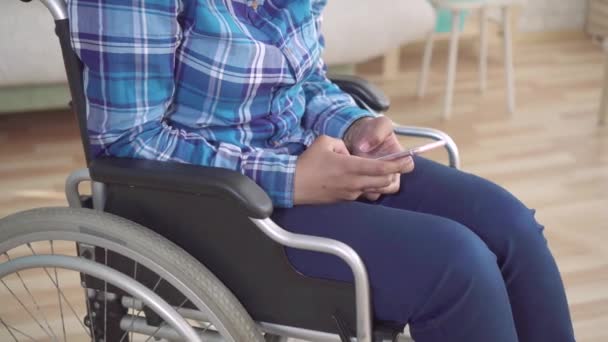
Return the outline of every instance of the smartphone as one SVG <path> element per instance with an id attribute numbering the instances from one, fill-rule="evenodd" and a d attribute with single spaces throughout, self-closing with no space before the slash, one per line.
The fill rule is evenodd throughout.
<path id="1" fill-rule="evenodd" d="M 393 160 L 406 157 L 411 156 L 417 155 L 431 150 L 437 148 L 445 146 L 445 141 L 442 140 L 422 145 L 407 149 L 405 151 L 389 154 L 375 159 L 379 160 Z"/>

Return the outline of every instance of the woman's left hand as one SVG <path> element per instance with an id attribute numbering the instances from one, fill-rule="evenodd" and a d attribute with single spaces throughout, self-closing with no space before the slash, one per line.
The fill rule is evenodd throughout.
<path id="1" fill-rule="evenodd" d="M 377 158 L 404 150 L 400 144 L 394 132 L 393 124 L 391 120 L 384 116 L 374 118 L 368 117 L 360 119 L 353 123 L 344 136 L 345 143 L 351 154 L 362 157 L 369 158 Z M 395 174 L 393 182 L 389 186 L 379 189 L 370 189 L 364 193 L 364 197 L 370 201 L 374 201 L 384 194 L 392 194 L 398 192 L 400 187 L 400 174 Z M 409 159 L 408 168 L 405 173 L 411 172 L 414 168 L 414 163 L 412 157 L 405 157 Z"/>

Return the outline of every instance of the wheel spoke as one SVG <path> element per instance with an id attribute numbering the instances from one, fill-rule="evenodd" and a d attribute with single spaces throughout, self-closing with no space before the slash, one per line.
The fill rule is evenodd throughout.
<path id="1" fill-rule="evenodd" d="M 9 292 L 22 307 L 28 314 L 36 323 L 47 336 L 53 338 L 51 335 L 43 326 L 33 314 L 24 304 L 20 299 L 13 291 L 4 281 L 3 279 L 0 279 L 0 282 L 6 287 Z"/>
<path id="2" fill-rule="evenodd" d="M 1 317 L 0 319 L 0 322 L 7 330 L 14 340 L 16 342 L 18 342 L 18 340 L 14 334 L 13 333 L 11 329 L 4 321 Z"/>
<path id="3" fill-rule="evenodd" d="M 156 292 L 157 287 L 159 286 L 162 280 L 162 277 L 159 277 L 152 289 L 153 292 Z M 139 309 L 134 316 L 137 317 L 138 317 L 143 310 L 143 306 L 142 305 L 142 309 Z M 134 322 L 134 320 L 132 320 L 130 326 L 129 325 L 129 330 L 132 330 Z M 126 334 L 126 331 L 125 332 Z"/>
<path id="4" fill-rule="evenodd" d="M 57 298 L 59 306 L 61 318 L 62 325 L 63 339 L 66 342 L 67 342 L 65 323 L 64 317 L 63 308 L 60 291 L 59 288 L 59 280 L 57 271 L 57 267 L 53 268 L 55 277 L 55 285 L 57 292 Z M 50 242 L 51 254 L 55 255 L 54 250 L 53 240 L 48 241 Z"/>
<path id="5" fill-rule="evenodd" d="M 127 334 L 129 335 L 129 341 L 132 342 L 133 342 L 133 333 L 132 329 L 134 320 L 132 320 L 130 326 L 129 325 L 129 330 L 125 330 L 123 333 L 119 342 L 123 342 L 123 341 Z M 138 262 L 134 262 L 134 266 L 133 275 L 134 280 L 137 281 L 137 276 Z"/>
<path id="6" fill-rule="evenodd" d="M 37 301 L 26 284 L 21 275 L 20 272 L 15 272 L 15 274 L 18 278 L 20 282 L 30 298 L 36 310 L 42 317 L 51 334 L 52 334 L 52 338 L 56 341 L 58 341 L 57 335 L 55 333 L 51 327 L 46 316 L 42 310 L 41 309 Z M 7 257 L 10 262 L 10 257 L 8 253 L 4 253 Z"/>
<path id="7" fill-rule="evenodd" d="M 144 342 L 148 342 L 151 338 L 155 337 L 155 336 L 157 333 L 161 328 L 164 323 L 163 321 L 156 329 Z M 183 302 L 178 306 L 176 310 L 178 310 L 182 308 L 188 301 L 188 300 L 186 297 Z M 132 321 L 133 323 L 133 320 Z"/>
<path id="8" fill-rule="evenodd" d="M 86 307 L 87 309 L 87 314 L 89 322 L 90 328 L 89 326 L 91 341 L 93 342 L 97 342 L 95 335 L 95 331 L 94 320 L 91 314 L 91 310 L 89 300 L 87 288 L 85 286 L 84 290 Z"/>
<path id="9" fill-rule="evenodd" d="M 107 281 L 104 280 L 104 334 L 103 338 L 105 342 L 107 335 L 107 299 L 108 295 L 107 288 Z M 104 265 L 107 266 L 107 261 L 108 255 L 107 250 L 108 249 L 104 248 Z"/>
<path id="10" fill-rule="evenodd" d="M 91 336 L 91 334 L 80 318 L 73 306 L 63 292 L 59 286 L 58 282 L 56 282 L 51 275 L 45 266 L 43 269 L 49 279 L 57 289 L 70 310 L 85 331 L 87 335 Z M 33 255 L 39 255 L 35 251 L 30 244 L 27 244 Z M 4 253 L 10 261 L 10 256 L 6 253 Z M 88 308 L 88 300 L 86 300 L 87 306 Z M 85 300 L 86 298 L 86 289 L 85 291 Z"/>
<path id="11" fill-rule="evenodd" d="M 138 266 L 138 262 L 134 262 L 134 270 L 133 274 L 134 276 L 134 280 L 137 281 L 137 274 Z M 133 342 L 133 331 L 131 331 L 129 337 L 129 342 Z"/>
<path id="12" fill-rule="evenodd" d="M 17 342 L 18 340 L 14 334 L 10 331 L 14 331 L 19 334 L 27 338 L 32 341 L 36 341 L 33 337 L 14 327 L 10 325 L 4 321 L 0 318 L 0 320 L 5 327 L 6 327 L 10 334 L 14 337 Z"/>
<path id="13" fill-rule="evenodd" d="M 97 342 L 97 340 L 95 334 L 95 325 L 94 323 L 95 321 L 93 316 L 89 299 L 88 290 L 86 286 L 86 277 L 84 277 L 85 281 L 83 281 L 83 289 L 87 313 L 88 323 L 89 321 L 89 326 L 88 328 L 90 332 L 89 336 L 91 337 L 91 341 L 93 342 Z M 77 241 L 76 243 L 77 249 L 79 252 L 80 247 Z M 86 328 L 83 323 L 83 327 L 85 327 L 85 331 L 88 329 Z M 80 252 L 76 253 L 80 254 Z"/>
<path id="14" fill-rule="evenodd" d="M 35 307 L 37 312 L 41 315 L 45 322 L 47 327 L 52 336 L 49 336 L 55 341 L 57 341 L 57 336 L 51 327 L 48 320 L 46 316 L 38 304 L 38 302 L 30 290 L 30 289 L 25 283 L 25 282 L 21 276 L 21 273 L 15 271 L 15 274 L 21 283 L 21 284 L 27 293 Z M 15 298 L 18 298 L 3 281 L 2 282 Z M 5 254 L 7 258 L 10 262 L 10 256 L 5 251 L 4 256 Z M 33 251 L 32 246 L 28 243 L 28 247 Z M 22 302 L 19 300 L 20 304 Z"/>

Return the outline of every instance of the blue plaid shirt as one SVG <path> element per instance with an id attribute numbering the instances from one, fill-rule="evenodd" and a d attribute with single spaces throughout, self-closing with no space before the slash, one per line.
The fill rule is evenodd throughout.
<path id="1" fill-rule="evenodd" d="M 278 207 L 293 206 L 293 187 L 297 156 L 320 134 L 341 138 L 351 123 L 360 118 L 371 114 L 357 107 L 353 100 L 327 79 L 321 55 L 323 44 L 319 29 L 324 0 L 68 0 L 73 47 L 83 62 L 89 133 L 93 156 L 106 155 L 188 163 L 237 170 L 251 178 L 266 191 Z"/>

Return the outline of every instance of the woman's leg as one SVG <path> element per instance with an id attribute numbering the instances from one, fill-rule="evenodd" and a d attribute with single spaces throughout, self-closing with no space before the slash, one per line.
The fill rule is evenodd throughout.
<path id="1" fill-rule="evenodd" d="M 413 337 L 419 342 L 489 342 L 516 342 L 517 338 L 511 310 L 503 280 L 494 255 L 480 238 L 469 229 L 452 220 L 426 214 L 356 202 L 311 206 L 299 206 L 289 209 L 276 209 L 272 217 L 278 224 L 293 232 L 332 238 L 348 244 L 360 255 L 366 265 L 370 278 L 375 318 L 379 320 L 402 324 L 409 323 Z M 352 281 L 351 271 L 339 258 L 319 253 L 287 249 L 288 257 L 296 269 L 309 276 L 345 281 Z"/>
<path id="2" fill-rule="evenodd" d="M 574 341 L 572 326 L 563 284 L 557 267 L 542 233 L 543 227 L 537 223 L 534 217 L 534 211 L 529 209 L 507 191 L 493 183 L 473 175 L 458 171 L 422 158 L 416 158 L 416 170 L 409 174 L 402 176 L 401 189 L 398 194 L 383 197 L 376 203 L 383 206 L 416 211 L 445 217 L 458 222 L 469 228 L 482 239 L 497 258 L 508 293 L 520 342 Z"/>

